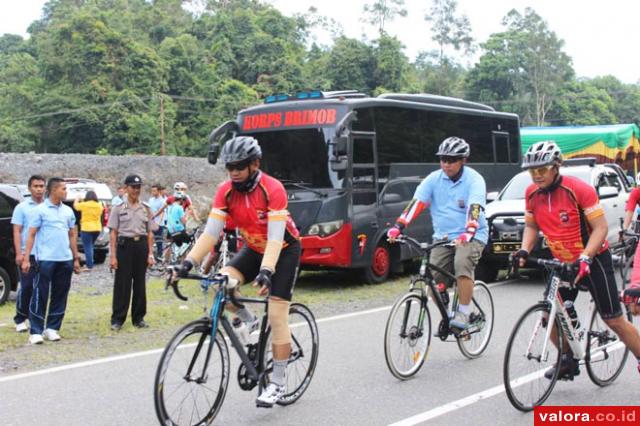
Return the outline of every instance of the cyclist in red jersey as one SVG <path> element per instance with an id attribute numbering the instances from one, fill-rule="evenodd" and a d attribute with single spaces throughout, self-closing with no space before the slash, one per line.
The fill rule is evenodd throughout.
<path id="1" fill-rule="evenodd" d="M 226 142 L 221 152 L 221 157 L 231 178 L 220 185 L 215 196 L 205 230 L 183 263 L 179 275 L 185 275 L 204 258 L 218 240 L 228 217 L 232 218 L 242 237 L 245 244 L 222 271 L 241 284 L 254 279 L 260 295 L 269 295 L 268 318 L 272 333 L 273 369 L 268 386 L 256 400 L 257 406 L 272 407 L 286 392 L 286 369 L 291 349 L 291 337 L 288 321 L 289 307 L 298 269 L 301 251 L 298 231 L 287 209 L 287 193 L 279 181 L 260 170 L 261 149 L 256 139 L 240 135 Z M 259 321 L 247 307 L 236 311 L 236 315 L 249 326 L 250 331 L 257 330 Z"/>
<path id="2" fill-rule="evenodd" d="M 524 266 L 527 257 L 537 241 L 539 230 L 543 233 L 554 257 L 562 261 L 576 264 L 578 272 L 562 278 L 588 288 L 602 318 L 638 359 L 640 372 L 640 333 L 623 315 L 617 290 L 611 254 L 606 240 L 608 226 L 595 189 L 588 184 L 574 177 L 560 175 L 559 168 L 562 162 L 562 153 L 554 141 L 543 141 L 533 144 L 525 154 L 521 168 L 529 170 L 533 181 L 526 191 L 526 209 L 522 248 L 513 255 L 514 262 Z M 574 360 L 567 343 L 561 359 L 560 378 L 571 379 L 579 373 L 578 362 Z M 578 288 L 561 288 L 562 301 L 575 300 L 578 294 Z M 548 378 L 552 377 L 556 366 L 544 375 Z M 557 336 L 554 329 L 551 338 L 557 341 Z"/>

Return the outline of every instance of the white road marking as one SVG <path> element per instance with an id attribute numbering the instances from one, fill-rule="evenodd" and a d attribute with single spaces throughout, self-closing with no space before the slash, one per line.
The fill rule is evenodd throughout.
<path id="1" fill-rule="evenodd" d="M 151 350 L 131 353 L 70 364 L 19 374 L 12 375 L 4 377 L 0 377 L 0 383 L 38 376 L 69 370 L 125 360 L 140 357 L 162 353 L 165 348 L 161 348 Z M 381 307 L 367 310 L 337 315 L 329 317 L 317 319 L 316 324 L 351 318 L 390 310 L 392 306 L 389 306 Z M 487 285 L 493 287 L 499 286 L 513 281 L 508 280 Z M 294 327 L 300 324 L 292 324 Z"/>
<path id="2" fill-rule="evenodd" d="M 390 426 L 411 426 L 419 424 L 467 406 L 489 398 L 506 391 L 504 385 L 499 385 L 474 394 L 458 400 L 450 402 L 446 404 L 389 425 Z M 511 387 L 514 388 L 521 386 L 542 376 L 547 369 L 543 369 L 519 378 L 515 379 L 511 382 Z"/>

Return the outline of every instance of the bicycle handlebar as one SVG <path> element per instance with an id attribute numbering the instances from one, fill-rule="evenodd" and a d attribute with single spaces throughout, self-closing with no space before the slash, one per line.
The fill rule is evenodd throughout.
<path id="1" fill-rule="evenodd" d="M 165 283 L 165 289 L 171 287 L 177 298 L 184 301 L 189 299 L 180 292 L 179 283 L 180 279 L 190 279 L 220 284 L 224 286 L 226 290 L 232 290 L 227 285 L 229 279 L 228 275 L 222 274 L 216 274 L 212 276 L 197 274 L 187 274 L 186 276 L 178 277 L 174 279 L 174 275 L 177 270 L 177 266 L 171 266 L 167 268 L 167 277 Z M 230 302 L 239 309 L 243 309 L 245 306 L 236 299 L 234 291 L 229 291 L 227 292 Z"/>
<path id="2" fill-rule="evenodd" d="M 421 242 L 414 238 L 405 235 L 401 235 L 394 240 L 401 244 L 407 244 L 411 245 L 424 252 L 430 252 L 434 248 L 440 246 L 445 246 L 454 247 L 455 243 L 446 239 L 430 244 Z"/>

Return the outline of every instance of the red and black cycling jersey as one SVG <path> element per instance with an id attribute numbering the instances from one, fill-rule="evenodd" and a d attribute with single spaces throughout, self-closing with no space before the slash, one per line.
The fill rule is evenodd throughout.
<path id="1" fill-rule="evenodd" d="M 285 228 L 283 247 L 299 239 L 299 233 L 287 209 L 288 202 L 286 190 L 281 182 L 261 171 L 261 175 L 255 189 L 249 192 L 242 192 L 234 190 L 230 179 L 220 185 L 213 202 L 210 217 L 224 221 L 230 216 L 237 227 L 245 243 L 252 249 L 260 253 L 264 253 L 268 239 L 268 223 L 284 222 Z"/>
<path id="2" fill-rule="evenodd" d="M 637 187 L 632 189 L 625 207 L 625 211 L 629 212 L 629 211 L 633 212 L 638 205 L 640 205 L 640 187 Z"/>
<path id="3" fill-rule="evenodd" d="M 582 253 L 591 233 L 591 229 L 587 220 L 605 215 L 604 210 L 600 204 L 596 191 L 592 186 L 577 178 L 569 176 L 560 176 L 558 182 L 554 183 L 550 189 L 541 189 L 535 184 L 531 184 L 526 191 L 526 207 L 525 220 L 527 224 L 536 226 L 541 230 L 554 257 L 564 262 L 575 262 Z M 606 240 L 600 253 L 608 248 Z"/>

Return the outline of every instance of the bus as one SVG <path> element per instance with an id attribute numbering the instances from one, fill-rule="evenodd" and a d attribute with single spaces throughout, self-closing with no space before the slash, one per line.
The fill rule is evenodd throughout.
<path id="1" fill-rule="evenodd" d="M 417 255 L 404 245 L 386 243 L 386 233 L 412 197 L 417 186 L 426 175 L 440 166 L 435 154 L 441 141 L 450 136 L 463 137 L 471 146 L 470 165 L 485 177 L 488 192 L 499 191 L 510 178 L 520 171 L 521 152 L 518 115 L 498 112 L 486 105 L 455 98 L 422 94 L 385 94 L 372 98 L 354 90 L 327 92 L 314 91 L 268 96 L 263 104 L 240 111 L 236 120 L 226 122 L 211 132 L 209 162 L 215 165 L 221 144 L 233 135 L 246 135 L 256 137 L 262 149 L 261 169 L 282 182 L 287 190 L 289 203 L 288 208 L 300 232 L 302 246 L 301 269 L 337 268 L 342 269 L 361 269 L 367 282 L 376 283 L 384 282 L 390 273 L 402 272 L 405 265 Z M 430 241 L 432 230 L 428 213 L 406 230 L 412 236 L 422 241 Z"/>

